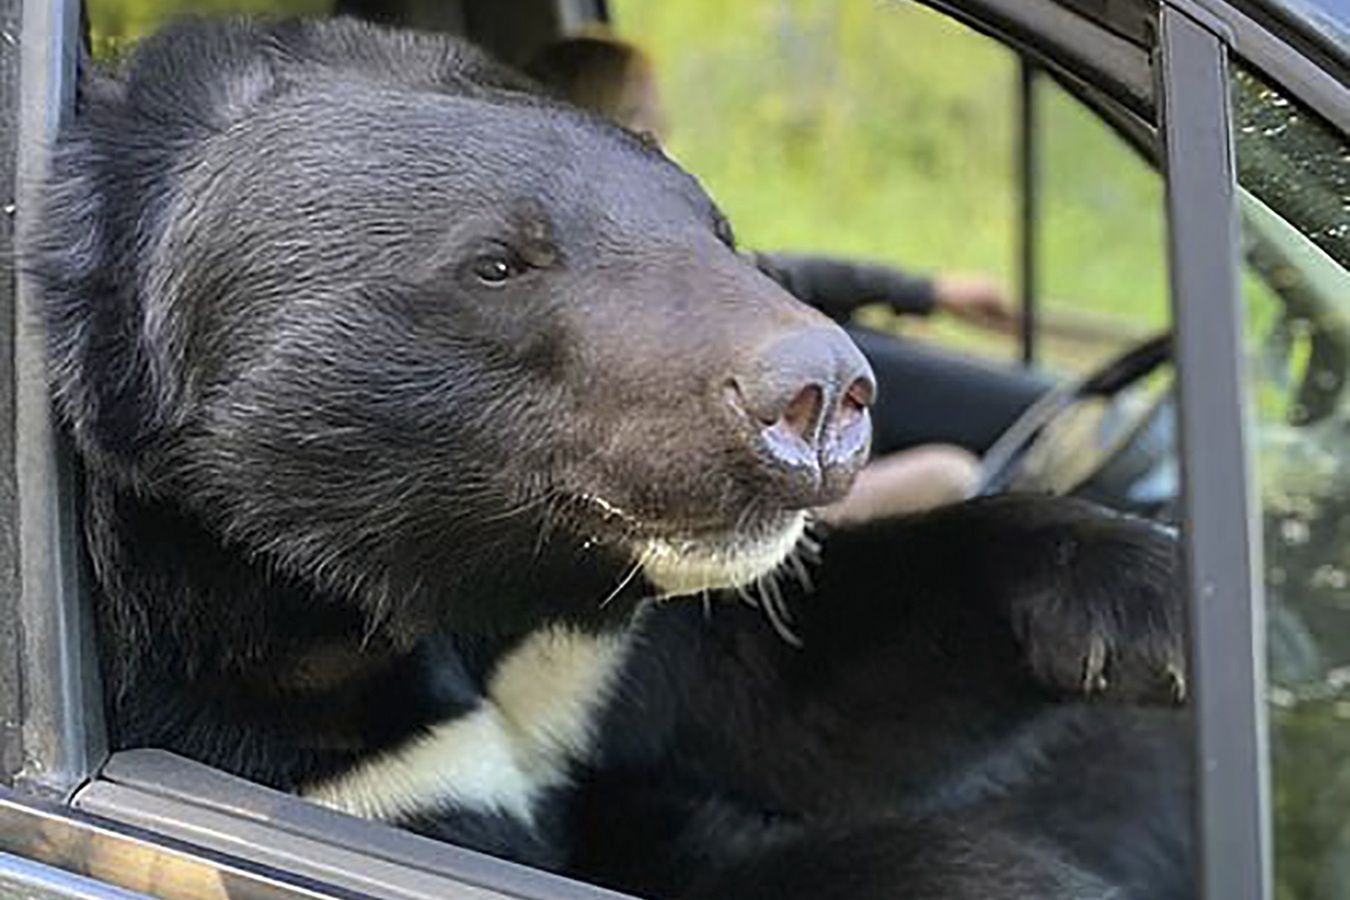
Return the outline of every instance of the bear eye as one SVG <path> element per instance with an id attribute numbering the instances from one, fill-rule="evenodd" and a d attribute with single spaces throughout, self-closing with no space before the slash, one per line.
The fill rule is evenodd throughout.
<path id="1" fill-rule="evenodd" d="M 523 268 L 518 261 L 505 254 L 499 253 L 491 253 L 478 256 L 472 262 L 470 266 L 473 276 L 485 285 L 499 285 L 519 274 Z"/>

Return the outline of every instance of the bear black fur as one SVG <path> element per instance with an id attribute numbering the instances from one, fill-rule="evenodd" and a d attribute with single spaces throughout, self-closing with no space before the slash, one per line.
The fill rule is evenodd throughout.
<path id="1" fill-rule="evenodd" d="M 1188 895 L 1185 750 L 1179 710 L 1111 703 L 1169 696 L 1181 683 L 1174 541 L 1154 528 L 1070 501 L 1004 497 L 832 536 L 819 561 L 803 560 L 802 509 L 839 497 L 865 454 L 870 372 L 839 328 L 785 294 L 736 253 L 728 226 L 697 183 L 642 139 L 541 96 L 529 82 L 458 41 L 341 21 L 264 24 L 185 22 L 145 42 L 119 74 L 85 73 L 76 118 L 58 140 L 41 229 L 28 240 L 25 262 L 44 292 L 55 403 L 80 453 L 112 741 L 117 748 L 164 747 L 279 789 L 536 865 L 657 897 L 1181 898 Z M 726 597 L 739 587 L 760 609 Z"/>

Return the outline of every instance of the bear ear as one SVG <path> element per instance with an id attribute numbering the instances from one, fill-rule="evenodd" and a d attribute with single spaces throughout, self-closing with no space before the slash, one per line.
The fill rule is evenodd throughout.
<path id="1" fill-rule="evenodd" d="M 254 28 L 244 23 L 210 26 L 200 22 L 181 25 L 148 40 L 133 54 L 120 78 L 86 68 L 82 73 L 76 116 L 57 138 L 35 225 L 21 239 L 23 265 L 39 291 L 46 326 L 50 377 L 58 410 L 89 464 L 123 481 L 139 481 L 146 475 L 168 424 L 183 415 L 175 406 L 182 365 L 147 326 L 171 299 L 154 295 L 155 285 L 165 281 L 153 257 L 176 195 L 174 172 L 189 164 L 199 143 L 248 113 L 274 88 L 271 67 Z"/>

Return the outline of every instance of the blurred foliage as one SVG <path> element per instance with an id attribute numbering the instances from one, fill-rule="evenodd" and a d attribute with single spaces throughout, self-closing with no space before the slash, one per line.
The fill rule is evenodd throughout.
<path id="1" fill-rule="evenodd" d="M 1014 288 L 1018 243 L 1016 156 L 1017 60 L 1008 49 L 918 4 L 867 0 L 748 0 L 734 4 L 703 0 L 675 3 L 611 0 L 617 29 L 653 54 L 673 124 L 671 153 L 702 179 L 729 214 L 746 247 L 824 251 L 874 258 L 928 271 L 986 272 Z M 1151 167 L 1088 110 L 1045 78 L 1038 93 L 1045 135 L 1041 158 L 1043 226 L 1040 247 L 1044 308 L 1101 314 L 1114 343 L 1089 350 L 1051 345 L 1050 361 L 1076 368 L 1098 361 L 1131 338 L 1166 324 L 1168 313 L 1161 181 Z M 895 323 L 878 313 L 867 320 L 958 343 L 1006 359 L 1014 355 L 1016 344 L 945 321 Z"/>
<path id="2" fill-rule="evenodd" d="M 203 15 L 240 14 L 274 16 L 324 14 L 332 8 L 334 0 L 89 0 L 87 5 L 92 47 L 96 57 L 106 59 L 118 57 L 136 40 L 152 32 L 166 21 L 186 15 Z"/>
<path id="3" fill-rule="evenodd" d="M 1277 900 L 1344 900 L 1350 896 L 1350 819 L 1347 815 L 1347 799 L 1350 793 L 1350 697 L 1343 695 L 1334 699 L 1303 702 L 1291 709 L 1275 709 L 1272 714 L 1272 756 L 1276 782 L 1274 793 Z"/>

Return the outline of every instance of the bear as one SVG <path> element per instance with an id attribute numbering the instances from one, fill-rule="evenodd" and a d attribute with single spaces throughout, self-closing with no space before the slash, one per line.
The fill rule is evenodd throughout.
<path id="1" fill-rule="evenodd" d="M 145 41 L 118 72 L 84 71 L 76 115 L 56 140 L 39 229 L 25 238 L 23 262 L 42 295 L 56 413 L 76 448 L 112 747 L 160 747 L 327 806 L 540 867 L 651 897 L 1181 898 L 1188 895 L 1184 663 L 1174 535 L 1071 499 L 1002 496 L 816 537 L 809 511 L 841 498 L 867 454 L 876 384 L 866 360 L 837 325 L 794 299 L 737 252 L 733 229 L 700 185 L 649 141 L 548 97 L 527 79 L 459 40 L 345 21 L 186 20 Z"/>

